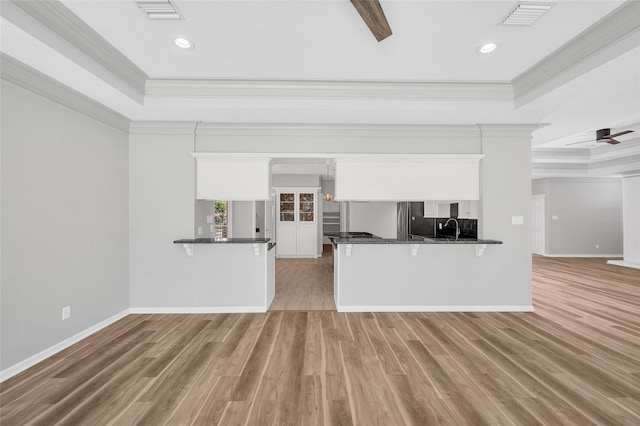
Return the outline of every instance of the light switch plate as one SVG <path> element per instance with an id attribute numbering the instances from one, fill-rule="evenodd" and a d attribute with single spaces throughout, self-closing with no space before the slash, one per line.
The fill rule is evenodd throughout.
<path id="1" fill-rule="evenodd" d="M 208 224 L 214 223 L 214 216 L 212 215 L 207 215 L 206 220 Z"/>
<path id="2" fill-rule="evenodd" d="M 552 220 L 558 220 L 558 216 L 556 215 L 552 215 Z"/>
<path id="3" fill-rule="evenodd" d="M 203 229 L 200 225 L 197 230 L 197 234 L 198 236 L 202 235 L 203 231 Z"/>
<path id="4" fill-rule="evenodd" d="M 512 225 L 522 225 L 524 224 L 524 220 L 523 216 L 512 216 Z"/>

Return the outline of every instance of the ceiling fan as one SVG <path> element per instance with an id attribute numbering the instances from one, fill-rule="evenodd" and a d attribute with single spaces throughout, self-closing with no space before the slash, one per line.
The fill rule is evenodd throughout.
<path id="1" fill-rule="evenodd" d="M 622 131 L 611 135 L 611 129 L 607 128 L 605 129 L 600 129 L 596 131 L 596 138 L 595 143 L 607 143 L 613 145 L 618 144 L 621 142 L 613 138 L 634 132 L 633 130 L 628 130 Z M 591 140 L 587 141 L 584 141 L 567 144 L 566 146 L 584 143 L 587 142 L 591 142 Z"/>
<path id="2" fill-rule="evenodd" d="M 351 2 L 377 40 L 379 42 L 392 35 L 392 33 L 383 10 L 378 0 L 351 0 Z"/>

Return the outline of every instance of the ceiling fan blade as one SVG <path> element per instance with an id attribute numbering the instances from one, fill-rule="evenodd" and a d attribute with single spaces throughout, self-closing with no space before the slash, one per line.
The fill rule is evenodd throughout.
<path id="1" fill-rule="evenodd" d="M 350 0 L 378 42 L 383 40 L 392 34 L 391 30 L 383 10 L 378 0 Z"/>
<path id="2" fill-rule="evenodd" d="M 635 132 L 632 130 L 627 130 L 625 131 L 624 131 L 609 135 L 609 138 L 613 138 L 616 137 L 630 133 Z"/>
<path id="3" fill-rule="evenodd" d="M 620 142 L 612 138 L 608 138 L 608 141 L 607 139 L 606 143 L 614 145 L 617 144 L 621 143 Z"/>

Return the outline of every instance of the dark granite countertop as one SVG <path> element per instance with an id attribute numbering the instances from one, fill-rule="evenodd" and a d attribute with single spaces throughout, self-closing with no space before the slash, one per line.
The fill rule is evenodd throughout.
<path id="1" fill-rule="evenodd" d="M 359 238 L 349 237 L 345 238 L 328 236 L 334 246 L 338 244 L 502 244 L 502 241 L 482 239 L 464 238 L 460 238 L 456 240 L 453 238 L 435 238 L 416 236 L 412 236 L 406 240 L 375 238 Z"/>
<path id="2" fill-rule="evenodd" d="M 204 238 L 198 238 L 196 239 L 182 239 L 173 241 L 176 244 L 250 244 L 257 243 L 257 244 L 270 242 L 272 240 L 269 238 L 230 238 L 226 239 Z"/>

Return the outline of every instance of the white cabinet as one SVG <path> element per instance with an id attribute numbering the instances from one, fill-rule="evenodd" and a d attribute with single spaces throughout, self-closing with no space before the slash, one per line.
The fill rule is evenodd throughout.
<path id="1" fill-rule="evenodd" d="M 424 204 L 424 212 L 423 217 L 428 218 L 433 218 L 438 217 L 438 202 L 430 201 L 425 201 Z"/>
<path id="2" fill-rule="evenodd" d="M 230 157 L 226 154 L 208 153 L 194 153 L 197 162 L 196 179 L 196 198 L 210 200 L 247 201 L 264 200 L 270 199 L 270 158 L 240 158 Z"/>
<path id="3" fill-rule="evenodd" d="M 478 200 L 464 200 L 460 201 L 424 201 L 424 218 L 449 218 L 451 209 L 450 205 L 453 203 L 458 203 L 458 218 L 463 219 L 478 219 Z"/>
<path id="4" fill-rule="evenodd" d="M 277 230 L 276 247 L 277 257 L 318 257 L 322 254 L 319 249 L 318 234 L 319 223 L 318 212 L 319 187 L 293 187 L 291 188 L 276 188 L 277 215 L 276 226 Z"/>
<path id="5" fill-rule="evenodd" d="M 376 155 L 341 158 L 336 158 L 335 199 L 341 201 L 413 201 L 463 199 L 479 199 L 479 163 L 483 155 L 473 154 L 413 154 L 409 156 L 402 155 L 381 157 Z"/>
<path id="6" fill-rule="evenodd" d="M 458 218 L 465 219 L 478 219 L 478 201 L 474 200 L 465 200 L 463 201 L 458 201 L 459 207 Z"/>

